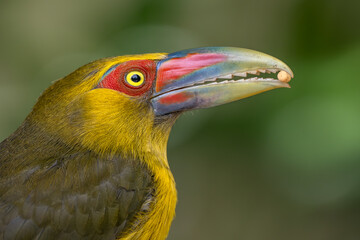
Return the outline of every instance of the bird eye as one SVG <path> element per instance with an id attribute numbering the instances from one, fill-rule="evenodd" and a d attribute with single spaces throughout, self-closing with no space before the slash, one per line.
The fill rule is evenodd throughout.
<path id="1" fill-rule="evenodd" d="M 145 78 L 143 74 L 141 72 L 137 71 L 133 71 L 129 73 L 128 73 L 125 78 L 127 84 L 133 87 L 138 87 L 142 85 L 143 85 Z"/>

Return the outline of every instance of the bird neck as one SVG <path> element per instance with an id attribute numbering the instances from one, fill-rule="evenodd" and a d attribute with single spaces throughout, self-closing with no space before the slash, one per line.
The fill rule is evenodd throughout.
<path id="1" fill-rule="evenodd" d="M 70 146 L 79 145 L 100 155 L 120 156 L 129 159 L 145 159 L 150 153 L 156 155 L 160 164 L 168 167 L 166 156 L 166 147 L 171 128 L 177 117 L 171 117 L 159 123 L 156 123 L 156 117 L 151 107 L 148 103 L 124 96 L 114 91 L 110 91 L 107 89 L 96 89 L 80 96 L 65 107 L 60 106 L 56 113 L 50 114 L 45 111 L 44 104 L 37 104 L 41 107 L 35 109 L 29 116 L 29 120 L 38 124 L 45 128 L 48 133 L 59 137 L 64 142 Z M 113 103 L 111 106 L 108 102 L 108 99 L 112 99 Z"/>
<path id="2" fill-rule="evenodd" d="M 120 240 L 131 240 L 135 239 L 144 240 L 158 239 L 161 240 L 166 239 L 172 222 L 175 215 L 175 210 L 177 202 L 177 196 L 176 185 L 172 174 L 170 170 L 166 154 L 167 143 L 171 128 L 173 124 L 169 121 L 165 124 L 155 125 L 152 138 L 151 139 L 152 144 L 149 143 L 148 154 L 144 155 L 140 160 L 148 167 L 153 176 L 155 189 L 154 196 L 154 200 L 151 207 L 151 211 L 145 215 L 141 214 L 135 217 L 137 225 L 136 223 L 129 229 L 129 233 L 124 235 L 124 237 Z"/>
<path id="3" fill-rule="evenodd" d="M 153 174 L 154 186 L 154 200 L 151 204 L 149 213 L 145 215 L 141 213 L 134 217 L 135 223 L 129 228 L 128 233 L 124 234 L 120 240 L 132 240 L 136 239 L 141 240 L 150 240 L 154 239 L 163 240 L 167 238 L 170 227 L 175 215 L 175 210 L 177 202 L 177 194 L 175 182 L 172 174 L 168 166 L 166 158 L 159 160 L 159 156 L 153 155 L 149 155 L 147 159 L 145 159 L 146 165 L 150 168 L 150 172 Z"/>
<path id="4" fill-rule="evenodd" d="M 30 153 L 34 155 L 38 154 L 36 149 L 47 149 L 46 155 L 56 154 L 60 147 L 63 148 L 62 152 L 69 152 L 71 148 L 76 148 L 91 152 L 100 158 L 113 159 L 113 156 L 121 156 L 116 159 L 132 159 L 132 161 L 137 161 L 150 172 L 154 183 L 153 201 L 150 210 L 147 214 L 140 213 L 139 215 L 134 217 L 135 220 L 129 230 L 128 234 L 122 235 L 122 239 L 139 239 L 143 240 L 158 239 L 166 239 L 173 219 L 175 214 L 175 209 L 177 201 L 177 195 L 174 178 L 170 170 L 166 152 L 168 138 L 173 124 L 176 118 L 158 123 L 152 122 L 150 126 L 143 122 L 142 127 L 148 127 L 140 131 L 141 135 L 133 133 L 127 132 L 126 136 L 119 134 L 119 130 L 108 131 L 104 128 L 101 134 L 93 134 L 89 131 L 81 134 L 70 125 L 68 125 L 64 135 L 60 133 L 58 127 L 52 128 L 42 121 L 30 118 L 26 119 L 22 126 L 6 141 L 14 148 L 24 148 L 26 153 Z M 20 166 L 24 167 L 24 164 L 30 164 L 35 168 L 38 164 L 52 166 L 52 163 L 44 163 L 45 156 L 41 162 L 36 162 L 37 157 L 33 157 L 31 162 L 24 162 L 20 163 L 24 157 L 19 155 L 15 155 L 18 163 L 12 162 L 11 166 Z M 15 160 L 14 155 L 8 158 Z M 146 116 L 151 120 L 154 116 Z M 76 141 L 76 137 L 80 137 L 80 141 Z M 77 125 L 83 130 L 84 126 Z M 108 137 L 104 140 L 101 140 L 104 136 Z M 107 146 L 107 148 L 102 148 L 102 146 Z M 76 149 L 71 149 L 72 153 Z M 62 184 L 63 188 L 67 187 Z M 30 135 L 31 139 L 27 139 Z"/>

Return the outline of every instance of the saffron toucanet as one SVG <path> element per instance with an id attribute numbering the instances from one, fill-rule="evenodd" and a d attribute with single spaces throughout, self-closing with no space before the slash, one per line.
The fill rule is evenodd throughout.
<path id="1" fill-rule="evenodd" d="M 101 59 L 88 64 L 52 84 L 40 97 L 30 113 L 19 128 L 0 144 L 0 239 L 118 239 L 161 240 L 166 238 L 175 213 L 177 198 L 174 179 L 169 167 L 166 151 L 167 141 L 174 122 L 184 111 L 220 105 L 276 88 L 289 87 L 287 82 L 294 75 L 289 67 L 281 61 L 266 54 L 247 49 L 223 47 L 207 47 L 181 51 L 169 54 L 163 53 L 121 56 Z M 276 78 L 277 72 L 282 77 Z"/>

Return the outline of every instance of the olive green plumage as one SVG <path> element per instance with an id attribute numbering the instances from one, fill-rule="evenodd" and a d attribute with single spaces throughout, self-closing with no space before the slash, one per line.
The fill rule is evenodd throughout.
<path id="1" fill-rule="evenodd" d="M 152 191 L 152 182 L 150 173 L 146 168 L 135 161 L 125 160 L 118 156 L 109 156 L 105 158 L 79 146 L 69 146 L 56 137 L 50 135 L 36 123 L 27 119 L 14 134 L 0 144 L 0 197 L 0 233 L 4 234 L 0 239 L 76 239 L 83 237 L 90 239 L 115 239 L 115 236 L 130 226 L 128 221 L 140 210 L 141 206 L 147 198 L 151 198 Z M 7 230 L 3 231 L 6 226 Z"/>
<path id="2" fill-rule="evenodd" d="M 142 140 L 147 141 L 141 126 L 152 126 L 154 119 L 145 114 L 151 110 L 143 99 L 132 98 L 109 89 L 97 89 L 96 85 L 106 70 L 113 65 L 128 59 L 119 57 L 98 60 L 82 67 L 66 77 L 57 81 L 44 92 L 23 124 L 9 137 L 0 143 L 0 239 L 110 239 L 123 238 L 143 223 L 136 216 L 146 215 L 150 210 L 156 189 L 153 174 L 135 150 L 142 150 L 133 145 Z M 149 124 L 141 123 L 140 127 L 134 123 L 149 118 Z M 106 138 L 101 142 L 96 138 L 100 136 Z M 130 139 L 139 139 L 134 144 Z M 101 114 L 106 114 L 107 118 L 102 117 Z M 146 153 L 151 155 L 151 150 Z"/>
<path id="3" fill-rule="evenodd" d="M 0 239 L 108 239 L 131 240 L 163 240 L 167 237 L 175 212 L 177 197 L 175 182 L 168 163 L 166 153 L 167 142 L 173 124 L 183 111 L 214 106 L 244 98 L 262 92 L 281 87 L 290 87 L 286 82 L 293 76 L 289 67 L 279 60 L 263 53 L 245 49 L 216 47 L 185 50 L 170 54 L 159 53 L 116 57 L 98 60 L 84 66 L 52 84 L 41 96 L 30 114 L 14 133 L 0 144 Z M 289 78 L 271 79 L 255 78 L 216 82 L 215 80 L 237 76 L 247 76 L 247 72 L 252 74 L 276 72 L 282 70 Z"/>

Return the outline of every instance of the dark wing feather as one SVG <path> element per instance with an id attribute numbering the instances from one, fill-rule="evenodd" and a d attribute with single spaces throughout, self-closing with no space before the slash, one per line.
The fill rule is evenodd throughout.
<path id="1" fill-rule="evenodd" d="M 77 146 L 71 148 L 52 136 L 49 136 L 33 126 L 28 126 L 25 122 L 14 134 L 0 144 L 0 239 L 113 239 L 126 229 L 136 213 L 140 211 L 145 201 L 151 198 L 153 190 L 152 176 L 148 170 L 137 160 L 124 159 L 118 156 L 110 157 L 101 157 L 90 151 Z M 29 133 L 33 138 L 28 138 Z"/>

